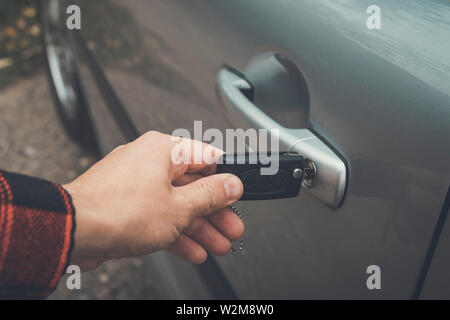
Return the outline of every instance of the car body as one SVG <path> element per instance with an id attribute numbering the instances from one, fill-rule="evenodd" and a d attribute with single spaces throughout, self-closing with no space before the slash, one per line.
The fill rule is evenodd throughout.
<path id="1" fill-rule="evenodd" d="M 151 255 L 151 267 L 158 275 L 162 296 L 169 298 L 324 299 L 375 299 L 450 298 L 450 223 L 447 219 L 450 200 L 450 4 L 446 1 L 399 1 L 379 0 L 376 4 L 381 10 L 381 29 L 371 29 L 367 27 L 372 1 L 260 0 L 185 0 L 71 1 L 81 8 L 82 30 L 67 30 L 65 1 L 41 1 L 49 75 L 58 109 L 70 134 L 83 145 L 103 154 L 149 130 L 171 133 L 178 128 L 193 129 L 194 121 L 201 120 L 204 128 L 249 128 L 260 120 L 234 113 L 234 118 L 227 115 L 219 74 L 229 66 L 243 73 L 254 86 L 254 104 L 283 128 L 308 130 L 336 156 L 344 180 L 340 200 L 331 204 L 310 190 L 303 190 L 300 196 L 294 199 L 237 203 L 244 213 L 246 250 L 242 255 L 212 258 L 197 268 L 164 253 Z M 381 289 L 369 289 L 367 281 L 373 264 L 381 269 Z M 286 68 L 269 78 L 274 65 Z"/>

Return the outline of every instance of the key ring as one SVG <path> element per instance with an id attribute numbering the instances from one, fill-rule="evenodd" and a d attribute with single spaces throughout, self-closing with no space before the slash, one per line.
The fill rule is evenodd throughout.
<path id="1" fill-rule="evenodd" d="M 233 247 L 232 246 L 230 250 L 235 256 L 237 255 L 243 250 L 244 246 L 244 237 L 242 236 L 240 240 L 240 243 L 238 249 L 236 249 Z M 234 204 L 229 207 L 238 215 L 241 220 L 243 220 L 241 212 L 234 206 Z"/>

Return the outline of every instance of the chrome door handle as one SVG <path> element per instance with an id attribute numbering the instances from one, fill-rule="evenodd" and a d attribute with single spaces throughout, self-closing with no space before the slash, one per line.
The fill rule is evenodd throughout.
<path id="1" fill-rule="evenodd" d="M 316 168 L 316 181 L 312 187 L 304 189 L 328 205 L 335 208 L 339 207 L 342 202 L 346 188 L 347 172 L 344 162 L 321 140 L 312 132 L 308 129 L 293 129 L 285 128 L 275 121 L 253 104 L 246 93 L 252 91 L 252 86 L 243 76 L 229 68 L 225 68 L 219 71 L 217 79 L 218 90 L 222 99 L 227 117 L 234 125 L 243 129 L 253 128 L 258 129 L 268 129 L 268 134 L 276 134 L 270 129 L 278 129 L 278 135 L 280 147 L 280 151 L 293 151 L 302 155 L 307 159 L 312 161 Z"/>

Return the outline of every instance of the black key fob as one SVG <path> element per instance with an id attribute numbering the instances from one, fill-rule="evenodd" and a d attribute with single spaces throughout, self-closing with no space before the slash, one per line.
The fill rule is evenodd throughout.
<path id="1" fill-rule="evenodd" d="M 241 200 L 258 200 L 279 199 L 295 197 L 299 194 L 302 184 L 304 169 L 304 158 L 296 153 L 282 152 L 276 157 L 272 154 L 245 153 L 225 154 L 218 162 L 217 169 L 217 173 L 231 173 L 239 177 L 243 183 L 244 187 L 244 191 Z M 267 159 L 271 159 L 269 164 Z"/>

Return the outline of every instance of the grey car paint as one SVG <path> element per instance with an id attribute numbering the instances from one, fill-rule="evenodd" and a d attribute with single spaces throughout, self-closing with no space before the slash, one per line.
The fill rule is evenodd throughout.
<path id="1" fill-rule="evenodd" d="M 98 46 L 93 51 L 114 88 L 140 132 L 152 129 L 170 133 L 177 128 L 192 128 L 194 120 L 203 120 L 203 128 L 232 128 L 236 126 L 223 117 L 223 106 L 217 98 L 216 81 L 218 73 L 226 64 L 244 72 L 253 60 L 268 52 L 277 52 L 296 65 L 307 84 L 307 105 L 298 106 L 306 109 L 296 113 L 295 106 L 284 110 L 277 110 L 277 92 L 272 92 L 273 105 L 265 112 L 281 123 L 289 123 L 290 127 L 311 129 L 343 157 L 348 166 L 348 183 L 344 201 L 338 209 L 331 208 L 305 191 L 296 199 L 239 203 L 239 207 L 245 213 L 246 249 L 242 256 L 226 256 L 217 260 L 227 279 L 240 298 L 417 298 L 425 279 L 430 248 L 439 219 L 450 181 L 450 7 L 449 1 L 376 1 L 382 11 L 382 29 L 369 31 L 366 26 L 367 8 L 373 1 L 212 0 L 170 1 L 133 0 L 100 2 L 126 12 L 129 20 L 117 21 L 117 35 L 131 28 L 137 40 L 129 49 L 131 58 L 142 57 L 135 64 L 126 62 L 121 51 L 113 60 L 102 59 L 100 44 L 104 42 L 100 34 L 90 34 L 93 25 L 101 23 L 101 18 L 91 17 L 83 21 L 85 37 Z M 107 118 L 107 110 L 94 112 L 105 153 L 121 141 Z M 382 274 L 382 290 L 368 290 L 366 267 L 379 264 Z M 189 277 L 178 277 L 176 286 L 184 293 L 171 297 L 192 297 L 192 290 L 181 289 L 192 284 Z M 91 85 L 86 85 L 91 107 L 102 106 Z M 438 251 L 447 262 L 449 245 L 439 242 Z M 173 259 L 168 261 L 176 268 L 191 269 Z M 450 290 L 447 286 L 434 291 L 446 296 Z M 298 115 L 303 112 L 309 115 L 307 122 Z M 258 98 L 258 88 L 255 88 L 255 102 Z"/>

